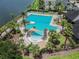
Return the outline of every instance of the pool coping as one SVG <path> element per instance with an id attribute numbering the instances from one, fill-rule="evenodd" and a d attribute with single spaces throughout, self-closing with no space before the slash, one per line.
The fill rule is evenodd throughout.
<path id="1" fill-rule="evenodd" d="M 47 16 L 51 16 L 53 15 L 46 14 L 35 12 L 28 12 L 27 15 L 28 16 L 32 14 L 37 15 Z"/>

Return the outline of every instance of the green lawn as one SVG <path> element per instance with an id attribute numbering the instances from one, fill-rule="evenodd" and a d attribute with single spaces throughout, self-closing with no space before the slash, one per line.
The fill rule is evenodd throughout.
<path id="1" fill-rule="evenodd" d="M 74 52 L 72 53 L 68 54 L 70 55 L 60 56 L 53 56 L 47 58 L 49 59 L 79 59 L 79 52 Z M 22 59 L 32 59 L 30 57 L 26 56 Z"/>
<path id="2" fill-rule="evenodd" d="M 52 56 L 47 59 L 79 59 L 79 52 L 75 52 L 73 53 L 68 54 L 70 55 L 60 56 Z"/>

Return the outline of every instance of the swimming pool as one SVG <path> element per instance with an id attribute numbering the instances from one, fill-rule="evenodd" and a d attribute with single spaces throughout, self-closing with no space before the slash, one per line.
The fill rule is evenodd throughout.
<path id="1" fill-rule="evenodd" d="M 32 34 L 33 39 L 34 38 L 38 38 L 43 36 L 44 29 L 48 28 L 46 29 L 51 30 L 57 31 L 56 30 L 59 28 L 56 26 L 51 26 L 50 23 L 53 18 L 52 16 L 46 16 L 33 14 L 29 15 L 26 19 L 26 21 L 30 21 L 35 23 L 34 24 L 30 24 L 26 25 L 26 29 L 31 29 L 34 25 L 36 28 L 37 29 L 40 31 L 33 33 Z"/>

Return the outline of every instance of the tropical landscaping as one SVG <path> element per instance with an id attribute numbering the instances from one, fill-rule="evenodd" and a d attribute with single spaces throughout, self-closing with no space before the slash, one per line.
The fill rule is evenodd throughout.
<path id="1" fill-rule="evenodd" d="M 79 48 L 78 49 L 79 45 L 74 41 L 75 39 L 73 37 L 74 34 L 72 30 L 73 30 L 73 27 L 71 23 L 69 23 L 64 15 L 63 11 L 65 11 L 65 6 L 61 3 L 56 4 L 54 12 L 52 9 L 51 11 L 51 4 L 50 0 L 48 3 L 49 9 L 47 10 L 45 10 L 45 7 L 44 0 L 34 0 L 33 4 L 30 6 L 29 10 L 27 10 L 27 12 L 22 12 L 21 11 L 21 15 L 17 17 L 3 26 L 1 27 L 0 28 L 0 40 L 1 38 L 0 43 L 0 59 L 44 59 L 45 56 L 46 58 L 47 59 L 78 59 L 79 55 L 79 51 L 78 53 Z M 54 14 L 57 13 L 57 15 L 63 15 L 61 19 L 62 19 L 61 22 L 57 21 L 54 22 L 58 25 L 61 25 L 63 27 L 62 31 L 58 32 L 51 30 L 51 32 L 50 30 L 47 38 L 48 42 L 47 40 L 46 44 L 44 48 L 41 48 L 38 44 L 34 44 L 32 43 L 27 46 L 24 43 L 23 36 L 26 34 L 23 34 L 19 28 L 19 27 L 23 26 L 25 27 L 26 24 L 29 24 L 29 21 L 25 21 L 25 17 L 27 17 L 27 13 L 28 11 L 29 13 L 29 11 L 41 13 L 52 14 L 50 13 Z M 22 21 L 19 23 L 17 22 L 21 17 Z M 24 30 L 24 32 L 26 32 L 29 30 L 25 29 Z M 66 52 L 70 52 L 71 53 L 66 53 Z M 11 30 L 6 30 L 9 29 Z M 77 48 L 78 50 L 76 50 Z M 60 52 L 61 52 L 60 54 L 59 52 Z M 58 56 L 58 52 L 59 54 Z M 47 54 L 47 58 L 46 56 Z"/>

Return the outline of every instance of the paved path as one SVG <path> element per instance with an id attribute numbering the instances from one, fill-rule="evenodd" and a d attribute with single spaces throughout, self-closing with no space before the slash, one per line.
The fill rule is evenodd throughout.
<path id="1" fill-rule="evenodd" d="M 43 54 L 43 58 L 41 59 L 47 59 L 49 57 L 58 55 L 59 56 L 60 55 L 61 56 L 69 54 L 69 53 L 79 51 L 79 48 L 74 49 L 65 51 L 56 52 L 51 54 Z"/>

